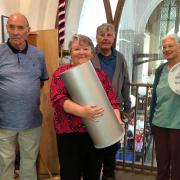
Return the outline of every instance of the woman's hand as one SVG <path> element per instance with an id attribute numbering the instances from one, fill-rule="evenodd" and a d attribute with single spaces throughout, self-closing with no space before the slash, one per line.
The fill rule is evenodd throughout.
<path id="1" fill-rule="evenodd" d="M 85 106 L 81 106 L 81 117 L 88 119 L 95 119 L 103 115 L 104 109 L 101 107 L 99 107 L 95 105 L 83 105 Z"/>
<path id="2" fill-rule="evenodd" d="M 65 112 L 78 116 L 82 118 L 91 119 L 95 119 L 103 115 L 104 109 L 101 107 L 99 107 L 95 105 L 80 105 L 76 103 L 69 99 L 68 99 L 66 100 L 65 101 L 63 107 L 65 111 Z"/>

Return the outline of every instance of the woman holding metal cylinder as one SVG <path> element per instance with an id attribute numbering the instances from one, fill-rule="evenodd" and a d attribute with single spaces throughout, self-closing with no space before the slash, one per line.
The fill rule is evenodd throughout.
<path id="1" fill-rule="evenodd" d="M 87 37 L 83 35 L 74 35 L 69 43 L 69 47 L 71 58 L 71 63 L 62 65 L 61 67 L 56 70 L 52 78 L 50 94 L 51 99 L 51 103 L 55 111 L 53 121 L 57 137 L 57 141 L 59 157 L 60 167 L 60 172 L 61 180 L 80 180 L 82 176 L 84 180 L 99 180 L 102 162 L 102 157 L 103 149 L 96 149 L 93 144 L 93 143 L 82 120 L 83 118 L 91 120 L 103 116 L 104 109 L 94 104 L 84 105 L 80 105 L 72 100 L 64 83 L 61 78 L 61 74 L 65 71 L 74 67 L 78 65 L 86 62 L 91 59 L 94 53 L 94 47 L 92 41 Z M 119 112 L 119 104 L 116 98 L 109 80 L 105 73 L 100 70 L 95 70 L 104 88 L 113 108 L 118 120 L 121 123 Z"/>

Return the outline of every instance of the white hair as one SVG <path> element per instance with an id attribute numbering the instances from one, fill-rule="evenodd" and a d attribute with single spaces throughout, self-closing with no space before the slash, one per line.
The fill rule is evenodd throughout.
<path id="1" fill-rule="evenodd" d="M 162 38 L 162 42 L 163 41 L 168 38 L 175 39 L 175 40 L 179 45 L 180 43 L 180 38 L 177 34 L 173 33 L 175 34 L 170 34 L 166 35 Z"/>

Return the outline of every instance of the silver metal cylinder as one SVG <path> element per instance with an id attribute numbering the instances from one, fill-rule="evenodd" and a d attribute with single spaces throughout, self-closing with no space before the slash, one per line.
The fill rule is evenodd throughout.
<path id="1" fill-rule="evenodd" d="M 88 62 L 78 65 L 68 70 L 61 74 L 62 79 L 73 101 L 81 105 L 96 105 L 104 108 L 104 115 L 96 119 L 82 119 L 93 141 L 95 147 L 98 148 L 104 148 L 109 146 L 117 142 L 121 139 L 122 139 L 124 135 L 124 131 L 119 122 L 115 114 L 110 102 L 102 85 L 99 79 L 93 66 L 89 60 Z"/>

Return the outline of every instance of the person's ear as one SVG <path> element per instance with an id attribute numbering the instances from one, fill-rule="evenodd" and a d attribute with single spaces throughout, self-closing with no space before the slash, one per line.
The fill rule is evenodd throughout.
<path id="1" fill-rule="evenodd" d="M 28 27 L 27 29 L 28 35 L 30 33 L 31 29 L 31 27 Z"/>

